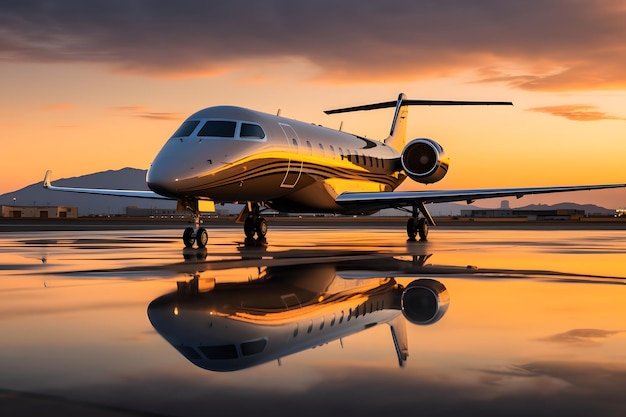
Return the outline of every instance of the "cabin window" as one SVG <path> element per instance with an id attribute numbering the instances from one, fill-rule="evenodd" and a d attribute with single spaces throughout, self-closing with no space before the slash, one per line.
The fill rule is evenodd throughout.
<path id="1" fill-rule="evenodd" d="M 293 146 L 298 147 L 298 144 L 297 139 L 293 138 L 292 137 L 292 142 Z"/>
<path id="2" fill-rule="evenodd" d="M 209 359 L 216 359 L 218 360 L 223 359 L 234 359 L 238 358 L 236 347 L 233 343 L 232 345 L 206 346 L 199 346 L 198 349 Z"/>
<path id="3" fill-rule="evenodd" d="M 260 353 L 263 351 L 267 343 L 267 339 L 260 339 L 253 341 L 245 342 L 240 345 L 243 356 L 247 356 Z"/>
<path id="4" fill-rule="evenodd" d="M 207 121 L 203 127 L 200 130 L 197 135 L 200 136 L 215 137 L 234 138 L 235 134 L 236 126 L 236 122 L 232 121 L 214 121 Z"/>
<path id="5" fill-rule="evenodd" d="M 189 346 L 179 345 L 178 346 L 174 346 L 177 350 L 187 358 L 193 360 L 198 360 L 202 359 L 201 355 L 193 348 Z"/>
<path id="6" fill-rule="evenodd" d="M 329 147 L 332 154 L 332 157 L 335 158 L 335 147 L 334 149 L 333 145 L 329 145 L 331 146 Z"/>
<path id="7" fill-rule="evenodd" d="M 370 155 L 369 159 L 369 163 L 372 168 L 374 166 L 373 159 Z"/>
<path id="8" fill-rule="evenodd" d="M 246 123 L 242 123 L 240 133 L 240 137 L 246 139 L 265 139 L 265 133 L 261 126 L 254 124 Z"/>
<path id="9" fill-rule="evenodd" d="M 308 147 L 309 154 L 312 154 L 312 145 L 310 141 L 308 139 L 306 142 L 307 149 Z"/>
<path id="10" fill-rule="evenodd" d="M 201 121 L 185 121 L 176 131 L 172 136 L 173 137 L 186 137 L 191 135 L 191 134 L 196 128 L 200 122 Z"/>

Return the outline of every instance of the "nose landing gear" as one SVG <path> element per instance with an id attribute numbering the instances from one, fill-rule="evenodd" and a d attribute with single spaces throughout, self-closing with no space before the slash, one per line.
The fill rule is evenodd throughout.
<path id="1" fill-rule="evenodd" d="M 208 240 L 208 233 L 206 229 L 201 227 L 194 228 L 188 227 L 184 230 L 182 239 L 185 247 L 192 247 L 196 243 L 198 248 L 203 248 L 207 246 Z"/>
<path id="2" fill-rule="evenodd" d="M 200 213 L 197 200 L 192 202 L 186 202 L 185 204 L 188 210 L 192 211 L 194 218 L 194 227 L 189 227 L 185 228 L 182 238 L 184 244 L 186 248 L 192 248 L 195 242 L 198 248 L 204 248 L 208 243 L 208 233 L 206 229 L 200 226 L 201 222 Z"/>

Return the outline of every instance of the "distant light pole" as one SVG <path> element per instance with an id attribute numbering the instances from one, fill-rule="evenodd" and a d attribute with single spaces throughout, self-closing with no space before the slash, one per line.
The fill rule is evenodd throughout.
<path id="1" fill-rule="evenodd" d="M 16 197 L 13 197 L 13 209 L 11 215 L 13 217 L 15 217 L 15 211 Z"/>

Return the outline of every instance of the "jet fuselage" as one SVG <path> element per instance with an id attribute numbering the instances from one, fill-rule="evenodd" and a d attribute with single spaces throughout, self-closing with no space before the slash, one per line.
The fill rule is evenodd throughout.
<path id="1" fill-rule="evenodd" d="M 262 201 L 274 209 L 295 212 L 347 212 L 334 201 L 338 195 L 346 191 L 376 192 L 395 190 L 406 177 L 402 172 L 398 151 L 383 143 L 332 129 L 238 107 L 219 106 L 203 109 L 191 115 L 166 143 L 155 158 L 147 174 L 147 184 L 154 191 L 165 196 L 209 199 L 218 202 Z"/>

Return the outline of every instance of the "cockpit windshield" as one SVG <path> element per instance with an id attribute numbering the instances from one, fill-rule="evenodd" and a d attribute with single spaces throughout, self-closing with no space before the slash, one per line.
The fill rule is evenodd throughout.
<path id="1" fill-rule="evenodd" d="M 200 122 L 201 121 L 195 121 L 191 120 L 193 121 L 185 121 L 177 130 L 172 136 L 173 137 L 181 137 L 190 136 L 193 132 Z"/>
<path id="2" fill-rule="evenodd" d="M 231 120 L 187 120 L 182 124 L 171 138 L 181 137 L 216 138 L 231 138 L 240 140 L 255 141 L 266 141 L 266 134 L 264 130 L 260 125 L 255 123 Z"/>
<path id="3" fill-rule="evenodd" d="M 197 134 L 199 136 L 203 136 L 231 138 L 235 137 L 235 134 L 237 123 L 233 121 L 224 121 L 210 120 L 212 121 L 207 121 Z"/>

